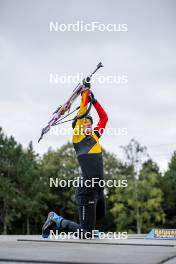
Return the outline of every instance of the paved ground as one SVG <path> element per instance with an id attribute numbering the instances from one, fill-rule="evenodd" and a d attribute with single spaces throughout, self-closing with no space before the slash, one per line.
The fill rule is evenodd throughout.
<path id="1" fill-rule="evenodd" d="M 147 240 L 142 236 L 133 235 L 126 239 L 112 240 L 108 239 L 100 240 L 92 240 L 88 241 L 82 240 L 44 240 L 39 236 L 0 236 L 0 264 L 14 263 L 13 264 L 19 263 L 23 264 L 42 263 L 47 263 L 72 264 L 70 263 L 89 264 L 97 263 L 108 264 L 112 263 L 121 264 L 176 264 L 176 241 L 152 240 Z"/>

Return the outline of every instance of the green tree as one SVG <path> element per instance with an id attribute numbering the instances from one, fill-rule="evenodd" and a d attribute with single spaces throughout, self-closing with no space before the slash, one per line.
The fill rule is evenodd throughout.
<path id="1" fill-rule="evenodd" d="M 137 233 L 141 233 L 140 217 L 140 213 L 139 209 L 140 205 L 139 206 L 138 182 L 138 178 L 140 170 L 142 166 L 142 163 L 149 158 L 149 156 L 147 152 L 147 148 L 145 146 L 141 146 L 139 142 L 137 140 L 133 139 L 132 138 L 127 146 L 122 146 L 123 149 L 126 157 L 126 164 L 133 167 L 133 174 L 132 178 L 131 185 L 129 185 L 129 192 L 130 190 L 130 186 L 132 187 L 133 191 L 133 197 L 135 209 L 136 225 L 136 229 Z"/>
<path id="2" fill-rule="evenodd" d="M 117 180 L 127 180 L 128 185 L 124 188 L 115 188 L 111 189 L 111 194 L 109 197 L 110 202 L 112 206 L 111 208 L 112 218 L 115 224 L 115 231 L 129 231 L 127 232 L 132 233 L 135 231 L 136 227 L 135 209 L 134 200 L 135 202 L 134 195 L 134 175 L 133 166 L 129 166 L 125 164 L 121 166 L 121 169 L 119 173 L 116 177 Z"/>
<path id="3" fill-rule="evenodd" d="M 42 160 L 42 164 L 43 176 L 47 186 L 48 190 L 48 198 L 49 196 L 48 202 L 50 210 L 53 210 L 67 218 L 71 217 L 72 219 L 77 220 L 78 216 L 75 206 L 75 201 L 74 197 L 75 189 L 72 187 L 67 187 L 65 188 L 58 186 L 55 187 L 53 183 L 51 188 L 50 185 L 50 180 L 52 177 L 54 181 L 58 180 L 58 182 L 61 180 L 72 180 L 79 176 L 80 170 L 75 154 L 72 143 L 67 143 L 59 149 L 55 151 L 48 151 L 44 156 Z"/>
<path id="4" fill-rule="evenodd" d="M 159 173 L 159 169 L 156 163 L 155 164 L 152 160 L 148 160 L 148 161 L 144 163 L 139 175 L 138 186 L 139 207 L 140 217 L 140 221 L 141 231 L 143 232 L 147 232 L 152 228 L 164 223 L 165 217 L 165 215 L 162 207 L 163 195 L 160 184 L 161 182 L 161 174 Z"/>
<path id="5" fill-rule="evenodd" d="M 14 138 L 12 137 L 9 138 L 3 134 L 2 128 L 0 128 L 0 194 L 1 216 L 1 221 L 3 225 L 3 230 L 0 230 L 5 234 L 7 234 L 13 227 L 12 223 L 14 219 L 18 216 L 18 209 L 17 211 L 19 199 L 18 198 L 18 191 L 16 188 L 16 177 L 18 169 L 18 166 L 17 166 L 20 155 L 21 157 L 22 151 L 22 146 L 16 142 Z"/>
<path id="6" fill-rule="evenodd" d="M 37 221 L 41 220 L 41 217 L 40 217 L 42 210 L 46 208 L 46 206 L 43 202 L 44 197 L 46 192 L 46 188 L 45 184 L 42 180 L 41 173 L 41 169 L 39 165 L 38 156 L 33 149 L 32 142 L 30 142 L 28 148 L 24 150 L 22 155 L 17 164 L 18 169 L 17 180 L 16 188 L 17 188 L 19 194 L 19 198 L 21 217 L 26 224 L 26 234 L 30 234 L 32 230 L 31 230 L 30 226 L 36 224 Z"/>
<path id="7" fill-rule="evenodd" d="M 176 152 L 174 152 L 172 156 L 171 160 L 169 163 L 168 169 L 164 175 L 162 179 L 161 186 L 162 190 L 164 194 L 163 206 L 166 217 L 165 226 L 168 228 L 176 228 Z"/>

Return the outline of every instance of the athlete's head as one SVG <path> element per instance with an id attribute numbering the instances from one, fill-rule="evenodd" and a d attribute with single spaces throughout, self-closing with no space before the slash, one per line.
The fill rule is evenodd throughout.
<path id="1" fill-rule="evenodd" d="M 86 135 L 90 135 L 92 132 L 93 118 L 89 115 L 88 115 L 84 118 L 83 127 L 84 132 Z"/>

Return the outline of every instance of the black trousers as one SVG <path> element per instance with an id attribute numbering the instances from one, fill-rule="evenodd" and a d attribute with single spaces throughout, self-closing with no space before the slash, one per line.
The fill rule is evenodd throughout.
<path id="1" fill-rule="evenodd" d="M 78 210 L 79 212 L 79 219 L 80 223 L 79 224 L 75 222 L 66 219 L 62 220 L 61 224 L 63 229 L 67 232 L 77 232 L 78 230 L 83 233 L 81 234 L 91 233 L 93 229 L 94 230 L 95 230 L 96 220 L 100 219 L 104 217 L 106 213 L 105 199 L 104 196 L 103 189 L 98 189 L 94 190 L 94 196 L 89 198 L 83 194 L 79 195 L 79 193 L 76 198 Z"/>

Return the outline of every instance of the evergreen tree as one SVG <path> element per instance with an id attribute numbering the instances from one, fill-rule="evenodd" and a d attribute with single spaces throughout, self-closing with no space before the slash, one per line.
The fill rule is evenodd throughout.
<path id="1" fill-rule="evenodd" d="M 165 227 L 170 228 L 176 228 L 176 153 L 175 151 L 169 163 L 168 169 L 164 175 L 163 179 L 162 177 L 161 187 L 164 194 L 163 206 L 166 216 Z"/>
<path id="2" fill-rule="evenodd" d="M 138 185 L 139 203 L 140 219 L 141 231 L 143 232 L 147 232 L 153 228 L 163 224 L 165 219 L 165 215 L 162 207 L 163 197 L 163 193 L 161 189 L 160 182 L 161 184 L 161 174 L 159 173 L 159 169 L 156 163 L 152 162 L 152 160 L 148 160 L 148 161 L 144 163 L 139 175 Z"/>
<path id="3" fill-rule="evenodd" d="M 0 129 L 0 200 L 1 216 L 1 220 L 3 227 L 4 228 L 0 231 L 6 234 L 13 228 L 13 227 L 12 223 L 15 218 L 19 216 L 18 213 L 19 202 L 18 195 L 18 190 L 16 189 L 16 185 L 17 179 L 16 179 L 18 172 L 18 167 L 17 165 L 19 160 L 22 153 L 22 146 L 16 142 L 14 138 L 12 137 L 9 138 L 5 136 L 1 128 Z"/>

